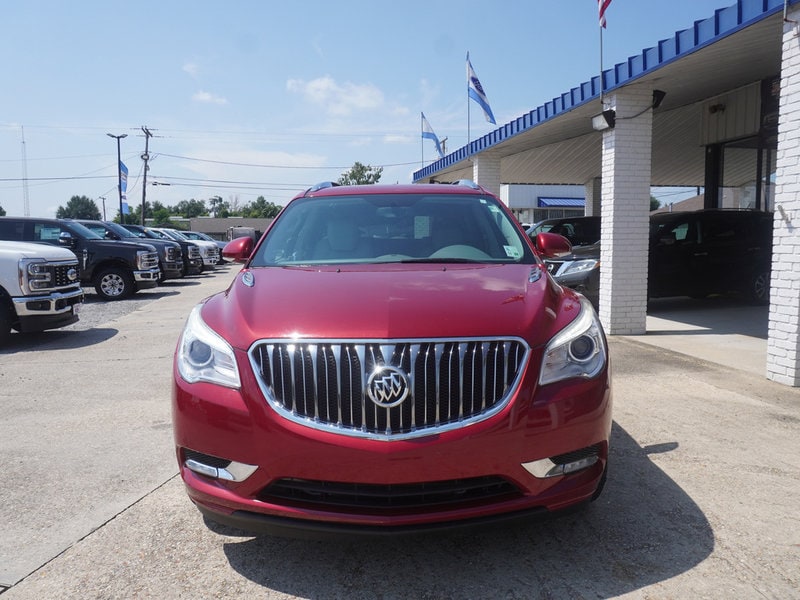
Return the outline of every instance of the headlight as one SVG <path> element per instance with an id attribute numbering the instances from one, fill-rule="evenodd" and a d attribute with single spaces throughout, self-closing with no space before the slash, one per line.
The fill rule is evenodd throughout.
<path id="1" fill-rule="evenodd" d="M 192 310 L 180 339 L 176 356 L 177 367 L 182 378 L 190 383 L 204 381 L 232 388 L 240 388 L 240 379 L 233 349 L 224 339 L 206 325 L 200 314 L 202 305 L 198 305 Z"/>
<path id="2" fill-rule="evenodd" d="M 544 385 L 570 378 L 590 378 L 596 376 L 605 366 L 607 359 L 607 351 L 601 328 L 596 313 L 588 300 L 581 298 L 581 312 L 577 318 L 551 339 L 545 350 L 538 384 Z"/>
<path id="3" fill-rule="evenodd" d="M 599 260 L 593 259 L 586 259 L 572 262 L 564 265 L 558 274 L 559 276 L 587 272 L 599 267 Z"/>

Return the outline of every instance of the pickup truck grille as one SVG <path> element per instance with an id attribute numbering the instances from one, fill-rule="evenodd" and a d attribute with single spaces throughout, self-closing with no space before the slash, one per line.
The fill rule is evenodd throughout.
<path id="1" fill-rule="evenodd" d="M 265 398 L 278 413 L 291 420 L 312 427 L 352 436 L 386 439 L 400 439 L 425 435 L 483 420 L 496 413 L 506 405 L 518 385 L 528 353 L 528 346 L 519 338 L 503 339 L 453 339 L 449 340 L 353 341 L 307 340 L 298 343 L 284 340 L 265 340 L 257 343 L 250 349 L 250 359 Z"/>
<path id="2" fill-rule="evenodd" d="M 78 271 L 78 263 L 76 262 L 54 264 L 48 265 L 52 270 L 52 274 L 53 288 L 56 289 L 74 286 L 78 284 L 78 280 L 75 275 Z"/>
<path id="3" fill-rule="evenodd" d="M 152 269 L 158 267 L 159 261 L 157 252 L 147 252 L 142 254 L 139 263 L 141 265 L 140 269 Z"/>

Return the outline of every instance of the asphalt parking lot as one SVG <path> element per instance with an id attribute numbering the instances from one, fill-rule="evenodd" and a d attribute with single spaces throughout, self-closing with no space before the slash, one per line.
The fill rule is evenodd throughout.
<path id="1" fill-rule="evenodd" d="M 324 542 L 250 536 L 206 524 L 184 494 L 172 450 L 169 397 L 172 351 L 186 316 L 196 301 L 227 286 L 237 268 L 228 264 L 213 274 L 171 282 L 102 312 L 90 298 L 79 323 L 67 329 L 15 340 L 0 352 L 0 446 L 6 472 L 0 492 L 0 582 L 3 600 L 55 598 L 502 598 L 800 598 L 800 470 L 796 461 L 800 428 L 800 390 L 774 384 L 758 373 L 714 363 L 655 343 L 669 336 L 613 337 L 610 342 L 614 373 L 614 423 L 609 479 L 603 496 L 585 511 L 522 527 L 389 540 Z"/>

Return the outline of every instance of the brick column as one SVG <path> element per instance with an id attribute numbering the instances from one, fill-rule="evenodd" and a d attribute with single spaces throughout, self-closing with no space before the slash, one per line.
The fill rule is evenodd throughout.
<path id="1" fill-rule="evenodd" d="M 800 386 L 800 180 L 798 173 L 800 162 L 800 34 L 800 9 L 795 5 L 787 16 L 789 20 L 783 26 L 782 61 L 778 149 L 777 151 L 774 226 L 766 374 L 767 378 L 791 386 Z"/>
<path id="2" fill-rule="evenodd" d="M 500 159 L 495 152 L 489 151 L 485 151 L 473 157 L 473 180 L 480 185 L 499 197 L 501 184 L 500 169 Z"/>
<path id="3" fill-rule="evenodd" d="M 649 227 L 649 205 L 651 173 L 652 103 L 652 89 L 640 88 L 620 91 L 607 98 L 616 112 L 615 128 L 604 131 L 602 138 L 601 248 L 600 319 L 607 333 L 611 335 L 632 335 L 645 334 L 646 328 L 648 235 Z"/>
<path id="4" fill-rule="evenodd" d="M 593 178 L 584 184 L 585 192 L 585 216 L 593 216 L 601 214 L 601 195 L 602 191 L 601 184 L 601 178 Z"/>

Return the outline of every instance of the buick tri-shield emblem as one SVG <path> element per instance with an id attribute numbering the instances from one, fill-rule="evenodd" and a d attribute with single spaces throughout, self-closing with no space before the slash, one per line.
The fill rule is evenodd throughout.
<path id="1" fill-rule="evenodd" d="M 391 408 L 397 406 L 403 402 L 408 395 L 409 391 L 408 379 L 405 373 L 399 369 L 391 366 L 377 366 L 370 376 L 367 383 L 367 393 L 371 400 L 377 405 L 384 408 Z"/>

